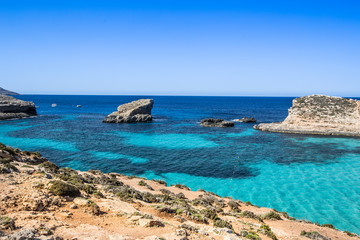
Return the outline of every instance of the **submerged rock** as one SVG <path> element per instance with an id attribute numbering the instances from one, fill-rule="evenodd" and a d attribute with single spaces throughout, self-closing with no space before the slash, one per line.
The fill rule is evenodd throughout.
<path id="1" fill-rule="evenodd" d="M 121 105 L 117 108 L 117 111 L 112 113 L 106 117 L 103 121 L 103 122 L 108 123 L 128 123 L 147 122 L 151 122 L 152 120 L 151 111 L 154 103 L 153 99 L 141 99 L 136 101 L 135 101 Z"/>
<path id="2" fill-rule="evenodd" d="M 234 121 L 246 123 L 252 123 L 257 121 L 255 118 L 251 117 L 252 118 L 245 117 L 240 119 L 235 119 Z"/>
<path id="3" fill-rule="evenodd" d="M 205 119 L 201 120 L 200 125 L 204 127 L 233 127 L 234 125 L 234 123 L 229 121 L 226 121 L 222 119 L 207 118 L 209 119 Z"/>
<path id="4" fill-rule="evenodd" d="M 35 104 L 32 102 L 25 101 L 17 99 L 13 97 L 4 95 L 0 95 L 0 120 L 5 120 L 17 118 L 24 118 L 37 115 Z"/>
<path id="5" fill-rule="evenodd" d="M 351 99 L 321 95 L 312 95 L 298 98 L 293 100 L 293 106 L 289 109 L 289 113 L 286 119 L 280 123 L 265 123 L 254 126 L 255 129 L 266 131 L 287 133 L 306 134 L 332 135 L 347 136 L 360 136 L 360 101 Z"/>

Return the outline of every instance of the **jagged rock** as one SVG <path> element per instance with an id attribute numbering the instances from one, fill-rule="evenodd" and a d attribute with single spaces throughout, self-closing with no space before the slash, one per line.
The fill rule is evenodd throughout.
<path id="1" fill-rule="evenodd" d="M 128 123 L 147 122 L 151 122 L 152 120 L 151 111 L 154 103 L 153 99 L 141 99 L 136 101 L 135 101 L 121 105 L 117 108 L 117 111 L 112 113 L 106 117 L 103 121 L 103 122 L 108 123 Z"/>
<path id="2" fill-rule="evenodd" d="M 5 89 L 0 87 L 0 95 L 18 95 L 20 94 L 12 91 L 10 91 Z"/>
<path id="3" fill-rule="evenodd" d="M 254 126 L 254 128 L 259 130 L 285 133 L 308 134 L 333 135 L 348 136 L 360 136 L 360 101 L 338 97 L 334 97 L 322 95 L 311 95 L 308 96 L 297 98 L 293 100 L 293 106 L 289 109 L 289 113 L 286 119 L 280 123 L 265 123 Z"/>
<path id="4" fill-rule="evenodd" d="M 24 118 L 37 115 L 37 114 L 34 102 L 23 101 L 10 96 L 2 95 L 0 95 L 0 120 L 5 120 L 17 118 Z"/>
<path id="5" fill-rule="evenodd" d="M 201 120 L 200 125 L 204 127 L 233 127 L 234 125 L 234 123 L 229 121 L 226 121 L 222 119 L 207 118 L 209 119 L 205 119 Z"/>
<path id="6" fill-rule="evenodd" d="M 244 117 L 244 118 L 232 120 L 234 121 L 246 123 L 252 123 L 258 121 L 256 119 L 252 117 L 250 118 Z"/>

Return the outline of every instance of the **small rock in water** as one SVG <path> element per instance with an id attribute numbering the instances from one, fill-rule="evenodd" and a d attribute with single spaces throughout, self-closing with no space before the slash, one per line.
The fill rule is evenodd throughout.
<path id="1" fill-rule="evenodd" d="M 154 103 L 153 99 L 141 99 L 136 101 L 135 101 L 121 105 L 117 108 L 117 111 L 112 113 L 106 117 L 103 121 L 103 122 L 108 123 L 130 123 L 147 122 L 151 122 L 152 120 L 151 111 Z"/>
<path id="2" fill-rule="evenodd" d="M 230 121 L 226 121 L 222 119 L 221 119 L 207 118 L 209 119 L 205 119 L 201 120 L 200 125 L 204 127 L 233 127 L 234 125 L 234 123 Z"/>
<path id="3" fill-rule="evenodd" d="M 252 123 L 257 121 L 255 118 L 251 117 L 252 118 L 245 117 L 241 119 L 234 119 L 234 121 L 246 123 Z"/>

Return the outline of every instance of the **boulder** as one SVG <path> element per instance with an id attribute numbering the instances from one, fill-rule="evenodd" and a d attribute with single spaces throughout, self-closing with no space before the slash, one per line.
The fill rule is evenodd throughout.
<path id="1" fill-rule="evenodd" d="M 246 123 L 253 123 L 257 121 L 255 118 L 251 117 L 252 118 L 245 117 L 244 118 L 232 120 L 234 121 Z"/>
<path id="2" fill-rule="evenodd" d="M 341 136 L 355 136 L 360 137 L 360 101 L 351 99 L 321 95 L 311 95 L 294 99 L 292 107 L 288 110 L 288 115 L 284 121 L 279 123 L 264 123 L 254 126 L 255 129 L 266 131 L 287 133 L 302 134 L 334 135 Z"/>
<path id="3" fill-rule="evenodd" d="M 24 118 L 33 116 L 37 115 L 35 104 L 32 102 L 25 101 L 17 99 L 13 97 L 4 95 L 0 95 L 0 120 L 5 120 L 19 118 Z"/>
<path id="4" fill-rule="evenodd" d="M 204 127 L 233 127 L 234 125 L 234 123 L 230 121 L 226 121 L 222 119 L 221 119 L 207 118 L 209 119 L 205 119 L 201 120 L 200 125 Z"/>
<path id="5" fill-rule="evenodd" d="M 153 107 L 153 103 L 154 103 L 153 99 L 141 99 L 136 101 L 135 101 L 121 105 L 117 108 L 117 111 L 112 113 L 106 117 L 103 121 L 103 122 L 108 123 L 130 123 L 147 122 L 151 122 L 152 120 L 151 111 Z"/>

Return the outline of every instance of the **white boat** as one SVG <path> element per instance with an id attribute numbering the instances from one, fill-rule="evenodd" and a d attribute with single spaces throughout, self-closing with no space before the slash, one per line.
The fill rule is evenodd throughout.
<path id="1" fill-rule="evenodd" d="M 58 104 L 54 103 L 50 106 L 52 107 L 56 107 L 57 105 Z"/>

